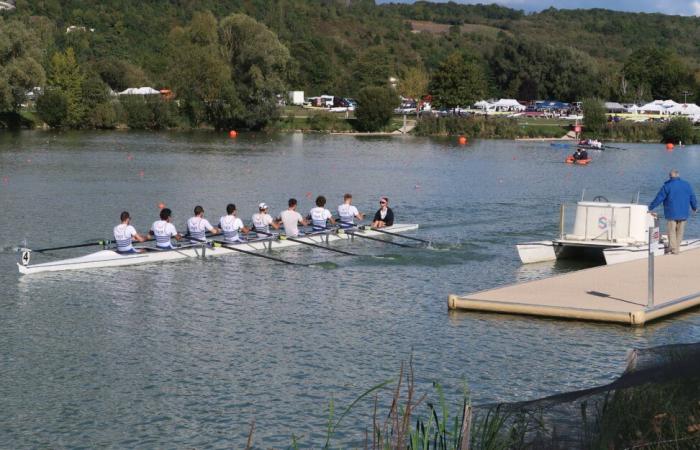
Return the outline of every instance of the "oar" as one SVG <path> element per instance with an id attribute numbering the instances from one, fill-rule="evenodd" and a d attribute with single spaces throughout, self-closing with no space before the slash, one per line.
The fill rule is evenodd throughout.
<path id="1" fill-rule="evenodd" d="M 386 240 L 360 234 L 354 231 L 345 231 L 345 233 L 349 234 L 352 236 L 361 238 L 375 241 L 384 243 L 406 248 L 416 248 L 415 246 L 399 243 L 388 241 Z"/>
<path id="2" fill-rule="evenodd" d="M 362 256 L 357 254 L 350 252 L 321 245 L 316 243 L 308 242 L 302 240 L 287 236 L 284 237 L 280 236 L 279 238 L 280 240 L 284 239 L 288 240 L 313 247 L 350 256 Z M 264 234 L 270 236 L 275 236 L 271 233 L 269 233 L 260 231 L 259 233 Z"/>
<path id="3" fill-rule="evenodd" d="M 380 229 L 372 227 L 370 227 L 364 226 L 366 227 L 361 227 L 361 229 L 370 229 L 377 232 L 383 233 L 389 235 L 407 239 L 427 244 L 431 244 L 431 242 L 430 241 L 414 237 L 402 235 L 402 234 L 390 232 Z"/>
<path id="4" fill-rule="evenodd" d="M 215 244 L 215 248 L 217 246 L 249 255 L 263 258 L 282 263 L 289 265 L 308 266 L 312 266 L 309 264 L 305 264 L 297 263 L 279 258 L 274 257 L 267 255 L 259 253 L 238 248 L 221 241 L 212 240 L 211 242 Z"/>
<path id="5" fill-rule="evenodd" d="M 605 143 L 604 148 L 607 148 L 621 150 L 627 150 L 627 148 L 618 147 L 614 146 L 611 146 L 606 144 Z"/>
<path id="6" fill-rule="evenodd" d="M 102 246 L 106 246 L 114 242 L 110 240 L 100 240 L 98 241 L 89 243 L 73 245 L 62 246 L 49 248 L 37 249 L 32 249 L 31 252 L 44 252 L 58 250 L 77 248 L 93 246 L 101 245 Z"/>

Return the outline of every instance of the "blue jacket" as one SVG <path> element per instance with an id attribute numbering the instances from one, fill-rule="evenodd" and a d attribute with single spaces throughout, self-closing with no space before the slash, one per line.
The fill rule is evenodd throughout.
<path id="1" fill-rule="evenodd" d="M 664 217 L 668 220 L 688 220 L 690 209 L 697 210 L 697 200 L 692 188 L 688 182 L 679 178 L 671 178 L 664 183 L 655 198 L 647 208 L 651 211 L 663 202 L 664 208 Z"/>

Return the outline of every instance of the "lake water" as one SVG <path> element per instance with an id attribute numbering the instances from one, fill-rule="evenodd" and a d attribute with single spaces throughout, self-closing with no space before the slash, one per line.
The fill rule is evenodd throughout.
<path id="1" fill-rule="evenodd" d="M 612 200 L 649 202 L 674 166 L 696 187 L 700 187 L 700 147 L 688 147 L 668 152 L 660 145 L 621 145 L 629 150 L 595 153 L 590 167 L 563 165 L 567 150 L 540 143 L 480 140 L 462 148 L 450 140 L 392 137 L 245 134 L 234 140 L 212 133 L 0 133 L 0 285 L 0 447 L 195 447 L 199 448 L 244 447 L 252 420 L 256 447 L 288 447 L 294 434 L 302 446 L 322 446 L 331 397 L 338 413 L 371 386 L 397 375 L 401 363 L 413 359 L 418 391 L 432 393 L 431 382 L 441 382 L 451 403 L 458 404 L 465 380 L 475 403 L 522 400 L 606 383 L 622 373 L 628 349 L 700 340 L 700 312 L 694 311 L 638 329 L 620 326 L 447 311 L 447 294 L 469 292 L 581 267 L 565 263 L 521 266 L 515 248 L 516 242 L 551 238 L 557 234 L 559 203 L 602 194 Z M 304 246 L 274 254 L 296 262 L 333 261 L 335 269 L 288 266 L 245 255 L 91 271 L 19 276 L 11 249 L 26 238 L 31 247 L 62 245 L 109 237 L 122 209 L 130 210 L 137 230 L 145 231 L 156 218 L 161 201 L 174 210 L 174 223 L 181 229 L 195 204 L 201 204 L 212 222 L 219 220 L 227 202 L 235 202 L 243 219 L 248 223 L 256 205 L 264 200 L 277 215 L 291 195 L 300 200 L 300 210 L 307 212 L 315 195 L 324 194 L 333 208 L 351 191 L 359 210 L 374 213 L 380 195 L 388 195 L 399 222 L 421 224 L 416 235 L 437 242 L 433 249 L 407 249 L 369 241 L 335 244 L 340 248 L 390 258 L 346 257 Z M 358 444 L 371 424 L 372 401 L 366 398 L 343 420 L 335 444 Z M 689 221 L 687 237 L 700 236 L 698 219 Z M 82 252 L 64 250 L 53 257 L 69 257 Z"/>

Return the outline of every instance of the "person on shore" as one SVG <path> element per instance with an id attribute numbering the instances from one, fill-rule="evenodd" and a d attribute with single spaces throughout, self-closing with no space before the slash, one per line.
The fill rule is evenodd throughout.
<path id="1" fill-rule="evenodd" d="M 266 235 L 270 235 L 270 226 L 276 230 L 280 228 L 280 221 L 274 220 L 270 214 L 268 214 L 269 206 L 263 202 L 258 205 L 259 211 L 252 216 L 253 230 L 261 234 Z"/>
<path id="2" fill-rule="evenodd" d="M 360 213 L 356 207 L 352 203 L 352 196 L 349 192 L 344 195 L 344 203 L 338 206 L 338 210 L 339 222 L 340 228 L 351 228 L 355 226 L 354 219 L 363 220 L 364 218 L 364 214 Z"/>
<path id="3" fill-rule="evenodd" d="M 170 249 L 174 248 L 171 239 L 174 238 L 179 241 L 181 239 L 181 235 L 177 231 L 175 227 L 171 222 L 172 211 L 168 208 L 164 208 L 159 212 L 160 220 L 155 221 L 149 231 L 149 235 L 154 236 L 156 243 L 156 247 L 160 249 Z"/>
<path id="4" fill-rule="evenodd" d="M 228 243 L 233 243 L 246 242 L 241 236 L 240 233 L 246 234 L 251 230 L 247 227 L 245 227 L 241 219 L 236 216 L 236 208 L 235 204 L 229 203 L 226 208 L 226 214 L 220 218 L 219 227 L 222 231 L 224 237 L 224 241 Z"/>
<path id="5" fill-rule="evenodd" d="M 379 210 L 375 214 L 373 219 L 372 228 L 378 228 L 389 227 L 393 225 L 394 221 L 394 215 L 392 210 L 389 206 L 389 201 L 388 197 L 382 196 L 379 202 L 380 206 Z"/>
<path id="6" fill-rule="evenodd" d="M 312 231 L 323 231 L 328 229 L 328 221 L 332 226 L 336 223 L 330 211 L 325 208 L 326 200 L 324 196 L 321 195 L 317 197 L 315 202 L 316 206 L 310 210 L 309 214 L 311 221 Z"/>
<path id="7" fill-rule="evenodd" d="M 288 209 L 281 212 L 280 216 L 284 229 L 286 235 L 292 237 L 296 237 L 300 235 L 300 232 L 298 226 L 300 224 L 304 226 L 308 225 L 308 221 L 302 217 L 302 216 L 297 210 L 297 200 L 294 198 L 290 198 L 288 202 Z"/>
<path id="8" fill-rule="evenodd" d="M 206 232 L 209 232 L 214 235 L 220 233 L 220 229 L 212 226 L 208 220 L 204 218 L 204 211 L 201 205 L 197 205 L 194 209 L 194 216 L 188 219 L 187 224 L 189 238 L 191 243 L 203 243 L 206 239 Z"/>
<path id="9" fill-rule="evenodd" d="M 690 184 L 679 177 L 679 171 L 674 169 L 669 172 L 669 178 L 663 185 L 652 202 L 647 206 L 650 212 L 663 202 L 664 208 L 664 216 L 667 222 L 667 230 L 672 254 L 680 254 L 680 247 L 684 232 L 685 225 L 691 209 L 695 214 L 697 211 L 697 200 L 694 192 Z M 655 218 L 657 213 L 651 213 Z"/>
<path id="10" fill-rule="evenodd" d="M 140 253 L 144 250 L 134 248 L 131 241 L 134 239 L 140 242 L 146 241 L 146 237 L 140 235 L 130 223 L 131 218 L 129 212 L 123 211 L 120 216 L 121 223 L 113 228 L 113 232 L 116 243 L 116 251 L 119 253 Z"/>

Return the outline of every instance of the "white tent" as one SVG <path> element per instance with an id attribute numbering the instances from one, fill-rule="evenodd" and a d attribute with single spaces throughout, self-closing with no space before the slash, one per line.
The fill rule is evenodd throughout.
<path id="1" fill-rule="evenodd" d="M 482 100 L 477 102 L 472 106 L 477 109 L 488 109 L 491 105 L 490 103 L 484 100 Z"/>
<path id="2" fill-rule="evenodd" d="M 666 100 L 662 102 L 661 101 L 661 106 L 662 106 L 667 109 L 672 108 L 679 106 L 681 106 L 680 104 L 672 100 Z"/>
<path id="3" fill-rule="evenodd" d="M 677 114 L 691 116 L 700 115 L 700 107 L 694 103 L 692 104 L 677 104 L 674 106 L 667 109 L 667 112 L 671 114 Z"/>
<path id="4" fill-rule="evenodd" d="M 659 103 L 655 101 L 655 102 L 648 103 L 638 108 L 638 111 L 642 113 L 662 113 L 666 112 L 664 107 Z"/>
<path id="5" fill-rule="evenodd" d="M 139 88 L 129 88 L 123 91 L 118 93 L 118 95 L 160 95 L 160 91 L 154 89 L 150 87 L 141 87 Z"/>
<path id="6" fill-rule="evenodd" d="M 626 108 L 621 104 L 617 102 L 606 102 L 605 101 L 604 106 L 608 112 L 621 112 L 626 111 Z"/>
<path id="7" fill-rule="evenodd" d="M 501 99 L 491 105 L 494 108 L 498 110 L 507 110 L 522 111 L 526 109 L 525 106 L 521 105 L 517 100 L 513 99 Z"/>

